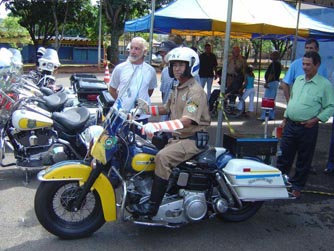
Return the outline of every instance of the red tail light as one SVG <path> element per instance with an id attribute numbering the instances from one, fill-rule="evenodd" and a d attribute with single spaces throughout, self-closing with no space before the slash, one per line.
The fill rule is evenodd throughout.
<path id="1" fill-rule="evenodd" d="M 10 110 L 13 104 L 13 101 L 11 100 L 17 101 L 18 99 L 18 95 L 15 93 L 7 93 L 6 95 L 2 93 L 0 93 L 0 109 L 3 108 L 8 111 Z"/>
<path id="2" fill-rule="evenodd" d="M 99 94 L 91 94 L 87 95 L 87 100 L 90 101 L 96 101 Z"/>

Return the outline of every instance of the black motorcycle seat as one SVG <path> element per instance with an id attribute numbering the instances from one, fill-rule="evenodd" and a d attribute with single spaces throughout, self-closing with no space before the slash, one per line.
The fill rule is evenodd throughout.
<path id="1" fill-rule="evenodd" d="M 54 91 L 47 87 L 40 87 L 40 90 L 44 95 L 48 96 L 54 94 Z"/>
<path id="2" fill-rule="evenodd" d="M 204 150 L 204 151 L 200 153 L 193 157 L 193 159 L 197 162 L 200 167 L 208 168 L 213 167 L 216 163 L 216 149 L 213 147 L 211 147 L 207 146 Z"/>
<path id="3" fill-rule="evenodd" d="M 52 119 L 57 123 L 61 125 L 66 131 L 67 132 L 72 132 L 77 133 L 82 131 L 85 125 L 89 119 L 90 117 L 90 113 L 87 107 L 77 107 L 68 110 L 64 112 L 54 112 L 52 115 Z"/>
<path id="4" fill-rule="evenodd" d="M 42 98 L 45 102 L 45 106 L 47 107 L 49 112 L 61 111 L 68 99 L 67 95 L 63 92 L 59 92 L 61 93 L 55 93 L 51 95 L 47 96 L 43 96 L 43 98 Z"/>

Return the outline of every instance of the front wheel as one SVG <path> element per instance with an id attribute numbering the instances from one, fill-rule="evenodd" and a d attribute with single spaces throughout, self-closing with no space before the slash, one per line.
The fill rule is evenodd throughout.
<path id="1" fill-rule="evenodd" d="M 87 237 L 96 231 L 105 223 L 100 198 L 96 190 L 92 190 L 88 193 L 80 206 L 77 210 L 73 210 L 73 204 L 78 197 L 82 189 L 79 184 L 79 182 L 73 181 L 52 181 L 50 182 L 41 182 L 36 192 L 34 204 L 36 216 L 43 227 L 51 233 L 63 239 L 73 239 Z"/>
<path id="2" fill-rule="evenodd" d="M 231 222 L 239 222 L 244 221 L 250 218 L 256 214 L 263 204 L 263 201 L 257 201 L 253 202 L 243 202 L 242 207 L 240 208 L 234 208 L 228 209 L 225 213 L 221 213 L 217 215 L 217 216 L 223 220 Z"/>

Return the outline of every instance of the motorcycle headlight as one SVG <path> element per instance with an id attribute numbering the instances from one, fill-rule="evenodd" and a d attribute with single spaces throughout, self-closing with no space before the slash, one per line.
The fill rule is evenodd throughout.
<path id="1" fill-rule="evenodd" d="M 94 125 L 89 127 L 83 132 L 83 137 L 86 145 L 89 146 L 92 141 L 97 139 L 102 133 L 104 129 L 103 128 L 103 127 L 98 125 Z"/>
<path id="2" fill-rule="evenodd" d="M 52 63 L 47 63 L 47 69 L 53 70 L 54 66 Z"/>

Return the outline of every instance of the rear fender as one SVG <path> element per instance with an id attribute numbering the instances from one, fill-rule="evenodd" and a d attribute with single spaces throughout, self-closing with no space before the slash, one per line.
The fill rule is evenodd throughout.
<path id="1" fill-rule="evenodd" d="M 86 182 L 92 169 L 92 166 L 87 165 L 80 161 L 64 161 L 56 164 L 47 169 L 43 170 L 38 173 L 38 179 L 43 182 L 62 181 L 66 181 L 75 180 L 81 182 Z M 100 196 L 104 215 L 105 221 L 112 221 L 116 220 L 116 204 L 115 193 L 113 188 L 109 180 L 105 175 L 101 173 L 91 188 L 96 190 Z"/>

